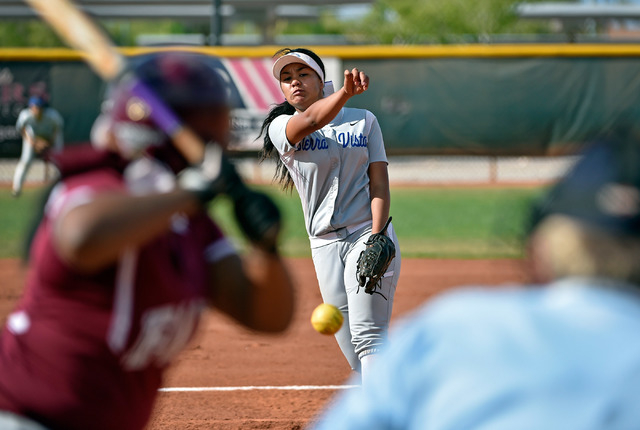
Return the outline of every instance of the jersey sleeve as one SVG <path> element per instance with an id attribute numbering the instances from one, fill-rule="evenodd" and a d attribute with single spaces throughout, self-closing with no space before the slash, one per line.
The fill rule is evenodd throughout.
<path id="1" fill-rule="evenodd" d="M 286 137 L 286 127 L 288 122 L 292 117 L 294 115 L 280 115 L 272 121 L 268 129 L 269 136 L 274 145 L 274 146 L 281 155 L 291 152 L 296 149 L 296 146 L 291 144 Z"/>
<path id="2" fill-rule="evenodd" d="M 67 178 L 59 182 L 53 187 L 48 196 L 44 207 L 42 220 L 39 224 L 29 245 L 29 257 L 33 262 L 33 266 L 42 279 L 46 278 L 53 284 L 64 285 L 66 276 L 73 270 L 61 257 L 58 250 L 53 244 L 53 229 L 56 221 L 63 217 L 74 208 L 87 204 L 94 200 L 98 194 L 107 190 L 117 190 L 122 189 L 122 183 L 118 180 L 117 176 L 103 172 L 95 171 L 90 174 L 76 175 L 87 179 L 79 182 L 75 177 Z"/>
<path id="3" fill-rule="evenodd" d="M 83 204 L 89 203 L 100 193 L 108 191 L 119 191 L 124 190 L 124 186 L 120 179 L 115 175 L 105 172 L 99 171 L 84 175 L 78 175 L 83 177 L 81 180 L 76 177 L 63 181 L 54 187 L 47 201 L 45 208 L 45 215 L 49 218 L 54 218 L 59 217 L 70 210 Z"/>
<path id="4" fill-rule="evenodd" d="M 28 119 L 30 115 L 30 113 L 27 109 L 23 109 L 19 114 L 18 118 L 16 122 L 16 129 L 21 132 L 22 132 L 22 130 L 25 126 Z"/>
<path id="5" fill-rule="evenodd" d="M 370 126 L 368 137 L 369 161 L 370 163 L 377 162 L 388 162 L 386 154 L 382 132 L 377 119 L 373 113 L 366 111 L 366 119 Z"/>

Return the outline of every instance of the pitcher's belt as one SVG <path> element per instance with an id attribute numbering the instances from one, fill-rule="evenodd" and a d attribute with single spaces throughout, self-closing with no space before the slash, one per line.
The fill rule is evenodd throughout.
<path id="1" fill-rule="evenodd" d="M 368 220 L 363 222 L 347 226 L 325 234 L 309 238 L 311 243 L 311 247 L 315 247 L 330 243 L 330 242 L 342 239 L 359 230 L 372 224 L 372 220 Z"/>

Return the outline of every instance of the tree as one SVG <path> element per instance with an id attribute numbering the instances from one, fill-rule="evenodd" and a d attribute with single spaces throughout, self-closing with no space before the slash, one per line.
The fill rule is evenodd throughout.
<path id="1" fill-rule="evenodd" d="M 27 47 L 31 46 L 44 47 L 60 47 L 65 46 L 52 29 L 45 22 L 33 20 L 15 21 L 8 22 L 4 20 L 0 22 L 0 46 L 7 47 Z"/>
<path id="2" fill-rule="evenodd" d="M 532 33 L 549 32 L 546 24 L 521 22 L 514 11 L 516 0 L 378 0 L 374 5 L 371 13 L 362 20 L 355 30 L 369 38 L 374 38 L 379 43 L 419 43 L 428 42 L 445 43 L 467 41 L 482 41 L 490 35 L 509 33 Z"/>
<path id="3" fill-rule="evenodd" d="M 513 9 L 519 0 L 376 0 L 367 15 L 346 22 L 337 18 L 334 6 L 325 6 L 317 20 L 279 19 L 275 29 L 276 34 L 323 35 L 335 35 L 342 36 L 351 43 L 381 44 L 446 43 L 477 42 L 489 40 L 499 34 L 553 33 L 548 23 L 519 20 Z M 188 23 L 171 20 L 105 20 L 103 24 L 112 39 L 120 46 L 136 45 L 137 35 L 144 34 L 199 33 L 208 35 L 209 23 Z M 35 20 L 12 22 L 0 20 L 0 46 L 36 46 L 41 47 L 64 46 L 53 32 L 43 22 Z M 236 22 L 228 29 L 235 34 L 254 33 L 260 29 L 252 22 Z"/>

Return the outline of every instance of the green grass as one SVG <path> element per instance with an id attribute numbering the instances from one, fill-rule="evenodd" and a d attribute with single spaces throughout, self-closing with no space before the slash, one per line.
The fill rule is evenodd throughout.
<path id="1" fill-rule="evenodd" d="M 28 233 L 34 218 L 35 210 L 41 194 L 40 189 L 26 189 L 23 193 L 20 198 L 13 198 L 7 188 L 0 190 L 0 258 L 15 257 L 21 256 L 23 251 L 24 238 Z"/>
<path id="2" fill-rule="evenodd" d="M 523 256 L 522 240 L 526 218 L 532 201 L 541 191 L 536 188 L 392 188 L 392 215 L 401 246 L 402 257 L 459 258 L 519 258 Z M 19 256 L 22 249 L 23 236 L 27 233 L 40 192 L 40 189 L 29 189 L 18 199 L 13 199 L 8 190 L 0 190 L 0 258 Z M 305 231 L 300 202 L 297 193 L 286 193 L 272 186 L 258 187 L 273 197 L 281 209 L 284 221 L 280 247 L 285 256 L 310 256 L 308 239 Z M 230 201 L 219 197 L 211 205 L 212 212 L 223 228 L 242 249 L 245 243 L 233 218 Z"/>
<path id="3" fill-rule="evenodd" d="M 527 219 L 532 202 L 540 193 L 540 189 L 522 188 L 406 188 L 392 190 L 392 208 L 391 213 L 394 219 L 394 227 L 399 238 L 403 255 L 415 257 L 461 258 L 519 258 L 523 256 L 523 238 Z"/>

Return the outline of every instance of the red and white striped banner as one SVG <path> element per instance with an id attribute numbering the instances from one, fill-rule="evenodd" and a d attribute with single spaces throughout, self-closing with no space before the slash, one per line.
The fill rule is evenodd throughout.
<path id="1" fill-rule="evenodd" d="M 278 81 L 274 78 L 271 71 L 273 62 L 271 58 L 229 58 L 221 60 L 232 77 L 247 109 L 251 110 L 268 111 L 274 104 L 278 104 L 284 101 L 284 97 L 279 87 Z"/>
<path id="2" fill-rule="evenodd" d="M 278 81 L 273 77 L 272 72 L 273 59 L 269 57 L 255 57 L 251 58 L 221 58 L 220 60 L 225 68 L 238 91 L 245 108 L 233 110 L 233 129 L 234 139 L 231 145 L 232 149 L 241 150 L 258 150 L 261 146 L 261 142 L 257 140 L 262 123 L 268 111 L 274 106 L 283 102 L 284 98 Z M 340 60 L 336 58 L 327 58 L 324 62 L 328 77 L 335 75 L 340 71 Z"/>

